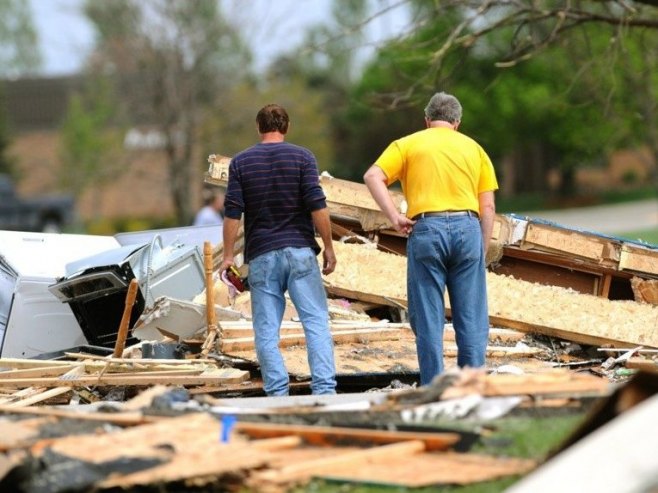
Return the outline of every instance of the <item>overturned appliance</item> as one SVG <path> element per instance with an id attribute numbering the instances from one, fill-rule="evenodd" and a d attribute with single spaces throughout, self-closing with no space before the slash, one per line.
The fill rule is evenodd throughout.
<path id="1" fill-rule="evenodd" d="M 115 238 L 107 236 L 0 231 L 0 357 L 5 358 L 32 358 L 42 354 L 87 345 L 86 340 L 76 319 L 68 306 L 62 304 L 49 290 L 49 286 L 65 273 L 67 264 L 82 257 L 116 248 L 120 246 Z"/>
<path id="2" fill-rule="evenodd" d="M 198 246 L 175 243 L 163 247 L 161 239 L 157 234 L 146 244 L 131 244 L 67 264 L 67 275 L 48 288 L 62 302 L 68 303 L 89 343 L 100 347 L 114 347 L 119 326 L 123 315 L 128 287 L 132 279 L 137 279 L 139 286 L 129 325 L 133 327 L 146 307 L 153 306 L 155 299 L 164 295 L 183 300 L 191 300 L 205 289 L 205 277 L 201 252 Z M 137 342 L 132 336 L 125 343 L 130 344 Z"/>

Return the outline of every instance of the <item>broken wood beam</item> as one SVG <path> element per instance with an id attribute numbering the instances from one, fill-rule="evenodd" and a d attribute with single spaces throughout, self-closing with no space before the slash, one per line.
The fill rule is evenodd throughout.
<path id="1" fill-rule="evenodd" d="M 132 311 L 136 298 L 139 284 L 136 278 L 133 278 L 130 282 L 126 295 L 124 309 L 118 330 L 117 337 L 115 344 L 113 355 L 115 357 L 120 357 L 122 356 L 129 328 Z"/>
<path id="2" fill-rule="evenodd" d="M 201 385 L 217 385 L 242 382 L 249 379 L 249 372 L 230 368 L 217 370 L 207 374 L 184 376 L 149 376 L 148 374 L 115 376 L 111 374 L 101 375 L 82 375 L 70 380 L 64 380 L 56 378 L 28 378 L 8 379 L 2 382 L 1 387 L 20 388 L 38 385 L 48 387 L 71 386 L 136 386 L 169 385 L 194 386 Z"/>
<path id="3" fill-rule="evenodd" d="M 447 450 L 460 440 L 460 435 L 456 433 L 409 432 L 403 431 L 379 430 L 302 425 L 291 425 L 264 423 L 256 423 L 240 421 L 235 424 L 235 430 L 251 438 L 261 439 L 293 435 L 301 437 L 306 443 L 318 446 L 348 446 L 352 445 L 361 446 L 377 444 L 378 445 L 395 443 L 407 441 L 417 441 L 423 443 L 423 450 Z"/>

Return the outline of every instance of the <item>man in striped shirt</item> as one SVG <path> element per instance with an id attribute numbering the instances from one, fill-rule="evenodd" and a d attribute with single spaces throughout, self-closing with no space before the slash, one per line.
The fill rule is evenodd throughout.
<path id="1" fill-rule="evenodd" d="M 323 190 L 320 186 L 317 162 L 311 150 L 284 141 L 290 124 L 286 109 L 274 103 L 261 108 L 256 118 L 261 142 L 233 156 L 229 168 L 229 176 L 225 202 L 223 233 L 223 270 L 234 264 L 234 247 L 241 218 L 244 213 L 245 249 L 245 262 L 249 264 L 249 281 L 256 351 L 267 395 L 289 395 L 289 378 L 279 346 L 279 331 L 285 308 L 287 290 L 296 308 L 304 329 L 311 377 L 312 394 L 334 394 L 336 385 L 333 340 L 330 332 L 327 300 L 316 255 L 323 251 L 323 274 L 330 274 L 336 268 L 336 258 L 333 248 L 329 215 Z M 316 229 L 322 239 L 324 250 L 320 248 L 315 236 Z"/>

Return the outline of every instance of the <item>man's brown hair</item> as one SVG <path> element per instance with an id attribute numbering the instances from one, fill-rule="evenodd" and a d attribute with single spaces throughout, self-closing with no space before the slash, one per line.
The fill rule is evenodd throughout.
<path id="1" fill-rule="evenodd" d="M 258 125 L 259 133 L 278 132 L 282 134 L 287 134 L 289 123 L 289 116 L 284 108 L 276 104 L 268 104 L 261 109 L 258 113 L 256 119 Z"/>

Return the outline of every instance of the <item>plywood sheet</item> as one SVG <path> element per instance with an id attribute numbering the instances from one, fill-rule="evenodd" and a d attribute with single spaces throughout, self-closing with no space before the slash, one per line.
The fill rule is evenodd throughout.
<path id="1" fill-rule="evenodd" d="M 536 247 L 540 247 L 576 256 L 598 261 L 607 260 L 603 253 L 610 252 L 606 245 L 606 241 L 598 237 L 581 234 L 576 232 L 542 224 L 530 223 L 527 227 L 523 245 L 525 248 Z"/>

